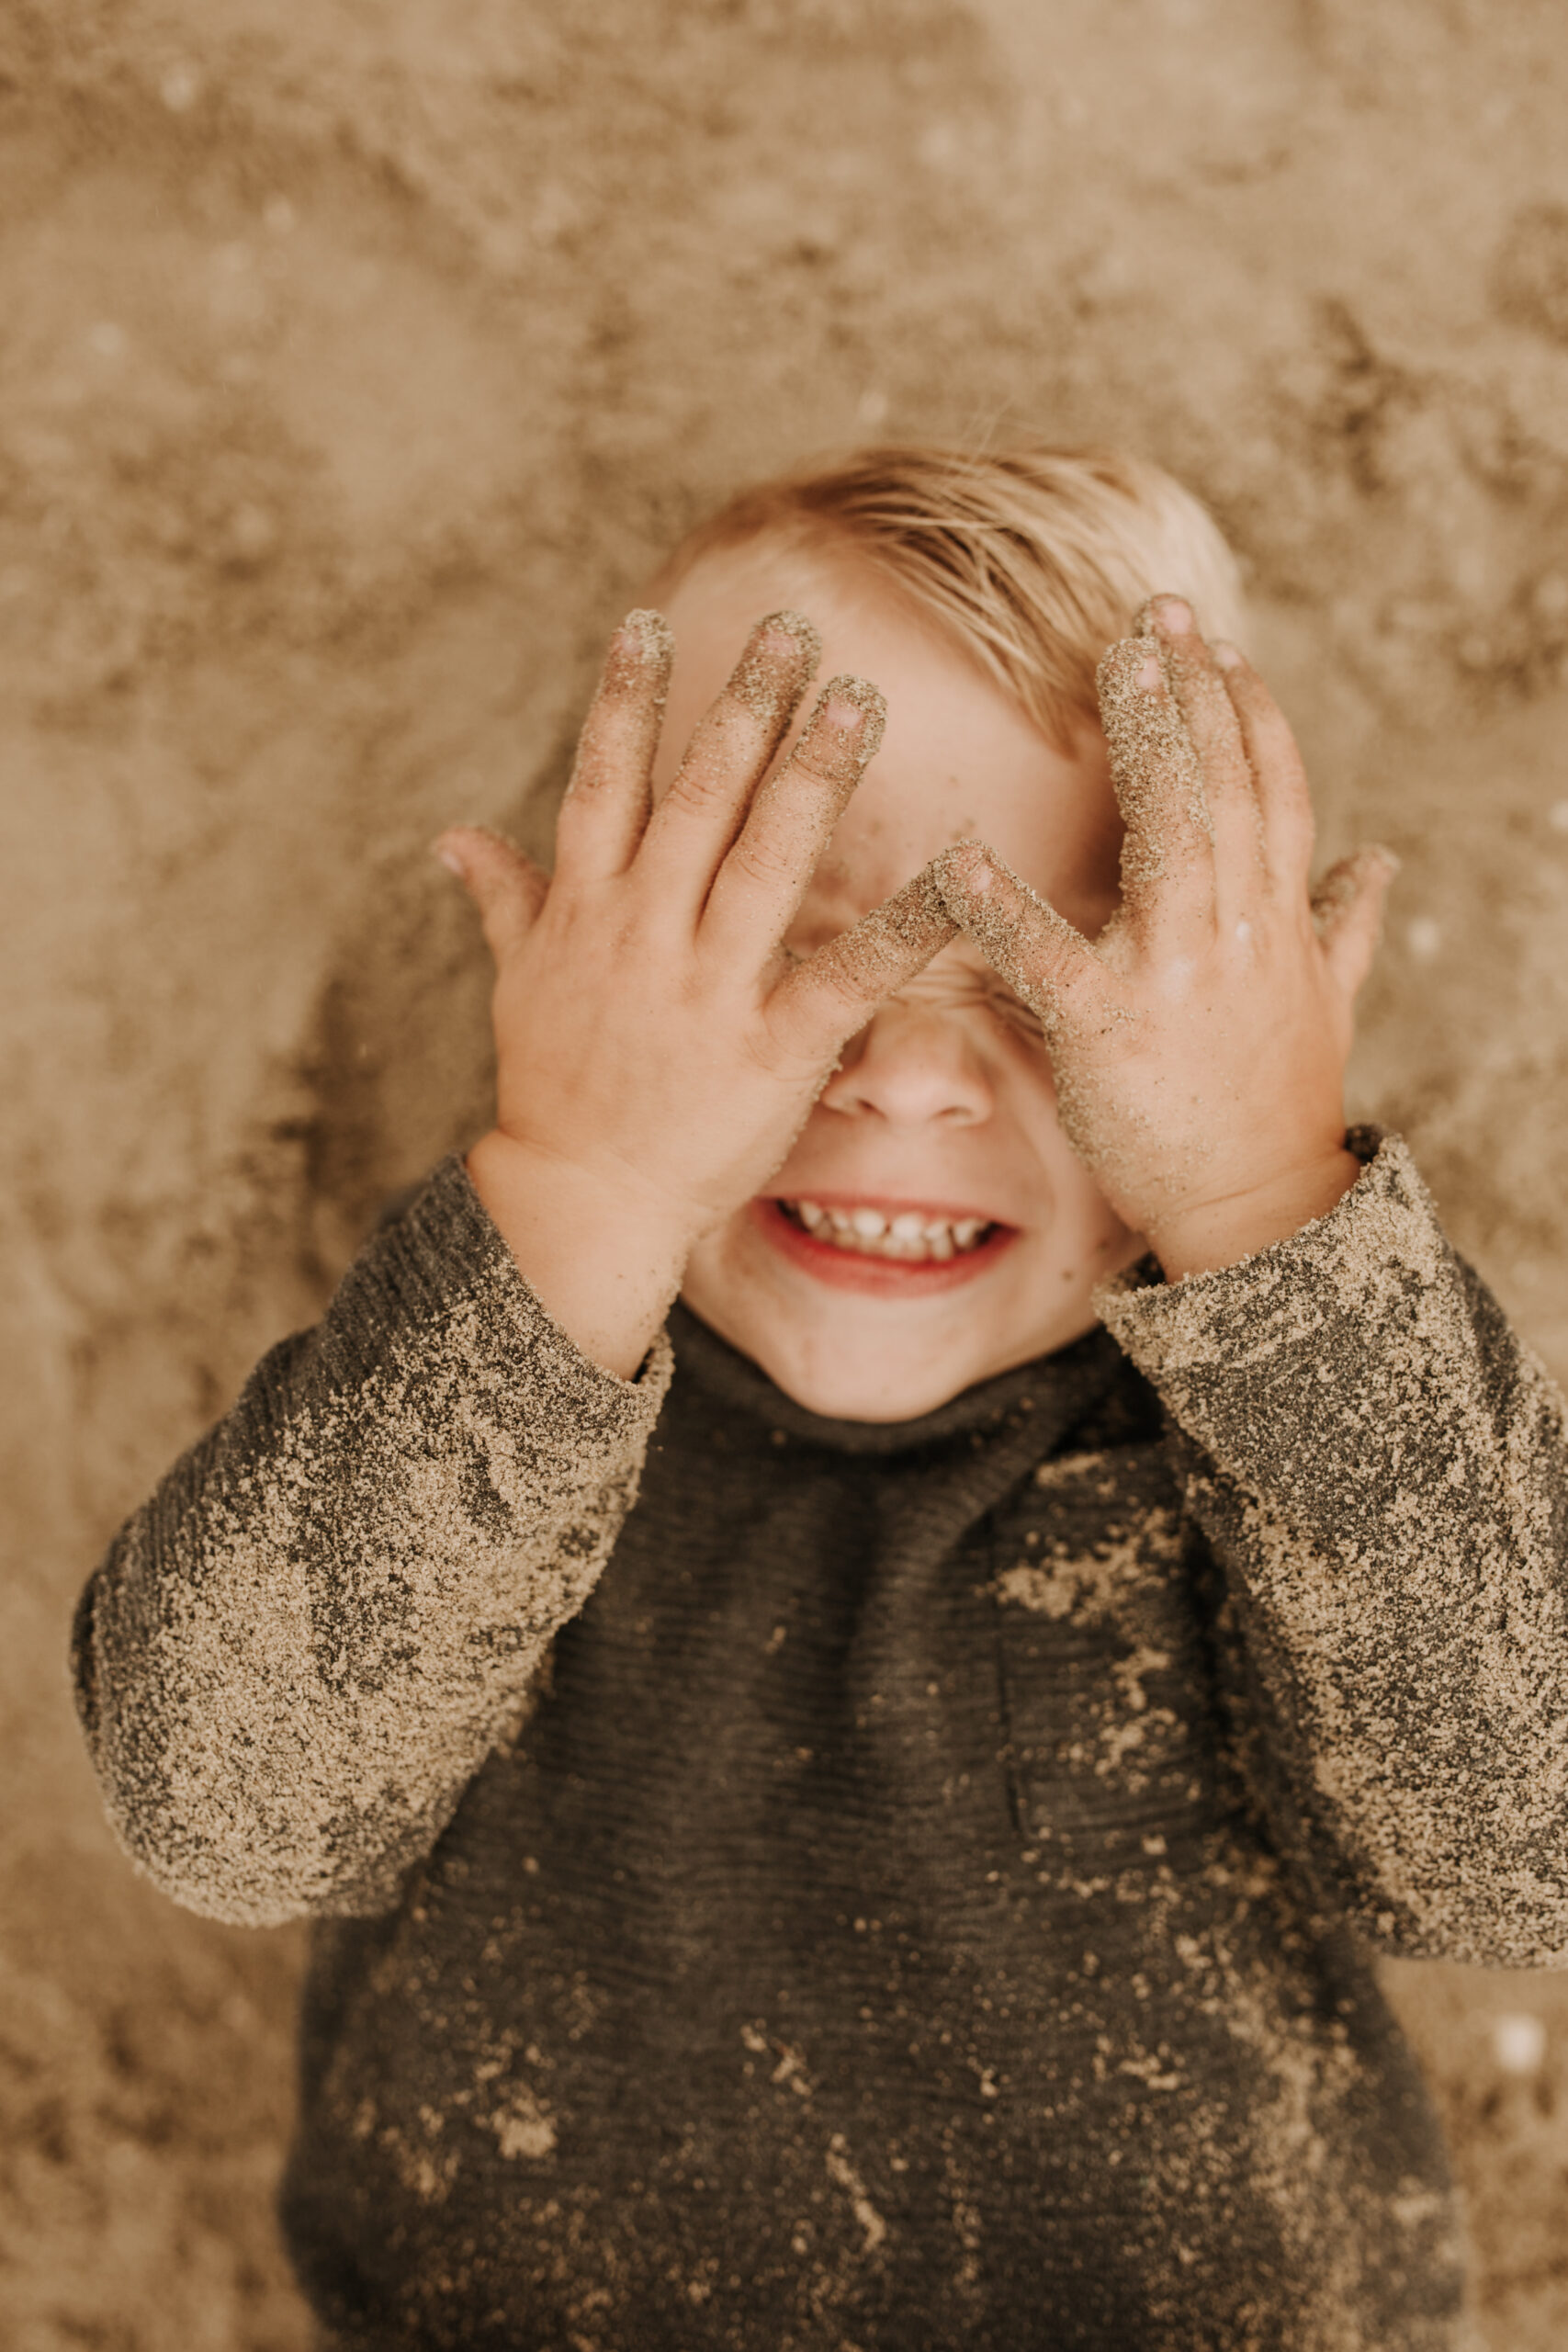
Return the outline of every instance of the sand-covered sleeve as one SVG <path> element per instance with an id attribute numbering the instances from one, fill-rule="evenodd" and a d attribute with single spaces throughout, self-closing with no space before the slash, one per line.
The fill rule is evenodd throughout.
<path id="1" fill-rule="evenodd" d="M 1353 1190 L 1324 1218 L 1242 1264 L 1168 1286 L 1136 1270 L 1098 1295 L 1103 1320 L 1164 1396 L 1193 1510 L 1224 1570 L 1229 1591 L 1220 1627 L 1238 1640 L 1252 1724 L 1242 1743 L 1251 1777 L 1280 1838 L 1361 1930 L 1393 1951 L 1511 1965 L 1562 1964 L 1568 1957 L 1568 1464 L 1562 1396 L 1443 1235 L 1404 1146 L 1364 1133 L 1350 1139 L 1368 1164 Z"/>
<path id="2" fill-rule="evenodd" d="M 591 1591 L 635 1497 L 648 1440 L 671 1378 L 671 1349 L 661 1334 L 635 1381 L 622 1382 L 587 1360 L 535 1300 L 457 1161 L 450 1160 L 354 1263 L 320 1325 L 268 1353 L 226 1419 L 185 1455 L 122 1530 L 81 1599 L 73 1650 L 79 1708 L 116 1834 L 164 1890 L 195 1910 L 248 1924 L 387 1908 L 406 1869 L 427 1851 L 479 1763 L 523 1703 L 542 1650 Z"/>

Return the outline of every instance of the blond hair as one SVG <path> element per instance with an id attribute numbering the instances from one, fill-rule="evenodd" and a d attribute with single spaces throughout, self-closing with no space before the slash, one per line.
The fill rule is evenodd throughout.
<path id="1" fill-rule="evenodd" d="M 1126 634 L 1137 607 L 1152 594 L 1176 591 L 1188 598 L 1206 636 L 1235 639 L 1242 628 L 1242 591 L 1235 560 L 1205 508 L 1161 468 L 1142 458 L 1100 447 L 1064 448 L 1029 440 L 990 452 L 926 442 L 874 447 L 814 463 L 740 492 L 680 542 L 654 590 L 673 585 L 701 557 L 766 537 L 811 552 L 852 548 L 959 639 L 996 682 L 1015 695 L 1050 740 L 1066 749 L 1082 718 L 1096 718 L 1095 670 L 1107 646 Z"/>

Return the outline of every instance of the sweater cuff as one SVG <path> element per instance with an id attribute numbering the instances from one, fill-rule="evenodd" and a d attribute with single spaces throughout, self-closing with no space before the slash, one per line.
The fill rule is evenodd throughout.
<path id="1" fill-rule="evenodd" d="M 371 1247 L 405 1312 L 417 1299 L 420 1315 L 457 1338 L 475 1366 L 513 1371 L 530 1392 L 547 1391 L 558 1408 L 576 1408 L 578 1433 L 613 1452 L 642 1448 L 656 1422 L 673 1373 L 673 1352 L 666 1331 L 660 1329 L 635 1376 L 624 1381 L 588 1357 L 549 1314 L 526 1281 L 471 1182 L 461 1156 L 454 1153 L 439 1165 L 409 1202 L 376 1236 Z"/>
<path id="2" fill-rule="evenodd" d="M 1429 1194 L 1402 1138 L 1364 1125 L 1348 1130 L 1346 1146 L 1364 1163 L 1361 1176 L 1331 1209 L 1284 1238 L 1229 1266 L 1168 1283 L 1152 1254 L 1095 1290 L 1094 1308 L 1126 1354 L 1157 1386 L 1163 1380 L 1211 1366 L 1258 1366 L 1282 1351 L 1296 1351 L 1321 1328 L 1349 1317 L 1375 1329 L 1395 1302 L 1438 1281 L 1451 1257 Z"/>

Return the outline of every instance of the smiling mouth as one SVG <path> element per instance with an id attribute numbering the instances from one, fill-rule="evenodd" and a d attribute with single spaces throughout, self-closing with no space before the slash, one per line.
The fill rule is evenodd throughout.
<path id="1" fill-rule="evenodd" d="M 884 1212 L 869 1205 L 825 1206 L 807 1197 L 796 1200 L 778 1198 L 773 1204 L 792 1226 L 817 1242 L 851 1255 L 911 1264 L 945 1263 L 977 1252 L 1000 1228 L 996 1221 L 975 1216 L 953 1218 L 923 1216 L 916 1211 Z"/>

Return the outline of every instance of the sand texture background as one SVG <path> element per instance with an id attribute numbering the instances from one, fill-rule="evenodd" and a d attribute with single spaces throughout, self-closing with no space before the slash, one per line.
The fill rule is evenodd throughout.
<path id="1" fill-rule="evenodd" d="M 312 1317 L 378 1200 L 473 1130 L 485 1104 L 485 962 L 469 917 L 423 844 L 448 820 L 510 822 L 560 763 L 603 637 L 668 538 L 720 491 L 809 449 L 886 433 L 1007 431 L 1123 439 L 1172 465 L 1209 499 L 1247 560 L 1265 661 L 1306 741 L 1331 854 L 1374 831 L 1406 857 L 1356 1068 L 1356 1107 L 1404 1127 L 1460 1238 L 1559 1373 L 1568 1367 L 1564 1078 L 1568 1071 L 1568 58 L 1558 7 L 1517 0 L 0 0 L 0 552 L 6 1522 L 0 1997 L 0 2339 L 15 2352 L 302 2352 L 307 2337 L 268 2210 L 287 2118 L 298 1937 L 231 1934 L 182 1915 L 139 1883 L 110 1846 L 69 1708 L 62 1660 L 70 1605 L 110 1529 L 279 1332 Z M 1541 2352 L 1568 2339 L 1568 1978 L 1407 1967 L 1393 1986 L 1439 2089 L 1473 2218 L 1481 2301 L 1494 2352 Z"/>

